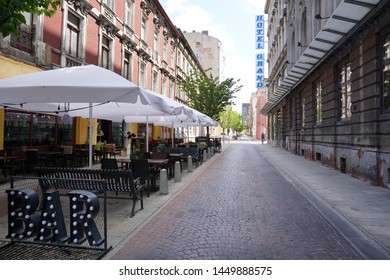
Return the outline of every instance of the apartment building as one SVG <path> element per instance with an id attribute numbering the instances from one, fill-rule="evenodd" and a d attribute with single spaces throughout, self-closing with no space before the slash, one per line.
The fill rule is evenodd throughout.
<path id="1" fill-rule="evenodd" d="M 268 56 L 269 74 L 266 102 L 261 111 L 268 119 L 268 139 L 270 144 L 284 148 L 296 154 L 351 175 L 371 182 L 376 185 L 390 187 L 390 97 L 388 84 L 390 83 L 389 69 L 390 45 L 390 4 L 388 0 L 356 1 L 338 0 L 332 1 L 318 0 L 314 1 L 296 0 L 285 1 L 267 0 L 265 10 L 268 15 L 268 28 L 267 33 L 269 44 Z"/>
<path id="2" fill-rule="evenodd" d="M 182 33 L 175 27 L 159 2 L 154 0 L 64 0 L 54 16 L 50 17 L 25 14 L 27 24 L 20 27 L 18 36 L 13 35 L 3 38 L 0 33 L 0 78 L 8 77 L 38 71 L 89 64 L 94 64 L 111 70 L 143 88 L 151 90 L 177 100 L 186 100 L 185 94 L 178 88 L 178 82 L 183 81 L 193 71 L 203 71 L 194 53 L 191 49 Z M 0 113 L 0 144 L 1 148 L 13 146 L 28 146 L 44 144 L 56 145 L 69 144 L 83 144 L 88 136 L 87 129 L 81 129 L 89 123 L 79 118 L 73 119 L 60 118 L 56 116 L 42 115 L 37 119 L 37 114 L 1 108 Z M 120 145 L 123 137 L 123 131 L 130 131 L 141 135 L 146 131 L 145 124 L 133 124 L 127 125 L 99 119 L 96 127 L 103 130 L 106 139 Z M 152 138 L 171 136 L 168 128 L 151 126 Z"/>

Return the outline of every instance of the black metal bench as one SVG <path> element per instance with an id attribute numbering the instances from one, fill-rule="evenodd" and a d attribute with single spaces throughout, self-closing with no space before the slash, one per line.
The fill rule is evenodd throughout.
<path id="1" fill-rule="evenodd" d="M 105 180 L 107 184 L 106 191 L 114 191 L 118 196 L 118 192 L 128 192 L 132 200 L 132 208 L 130 218 L 134 216 L 136 202 L 140 199 L 141 207 L 141 211 L 143 208 L 143 202 L 144 178 L 136 178 L 135 181 L 131 170 L 92 169 L 70 168 L 48 167 L 37 167 L 36 170 L 38 176 L 44 178 L 80 179 L 89 180 Z M 76 180 L 61 180 L 56 183 L 62 186 L 53 186 L 68 189 L 74 189 L 92 191 L 101 191 L 93 188 L 93 185 L 87 184 L 81 184 Z M 40 184 L 43 192 L 52 188 L 53 181 L 48 181 L 42 180 Z"/>

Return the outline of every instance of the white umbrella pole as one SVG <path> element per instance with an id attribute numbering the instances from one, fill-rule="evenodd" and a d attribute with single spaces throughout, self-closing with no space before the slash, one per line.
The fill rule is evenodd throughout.
<path id="1" fill-rule="evenodd" d="M 92 126 L 93 122 L 92 118 L 93 114 L 92 107 L 92 103 L 89 103 L 89 167 L 91 170 L 92 166 L 92 133 L 93 131 Z"/>

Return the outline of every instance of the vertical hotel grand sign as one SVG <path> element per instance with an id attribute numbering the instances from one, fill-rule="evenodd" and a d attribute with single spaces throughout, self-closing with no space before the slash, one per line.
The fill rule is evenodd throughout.
<path id="1" fill-rule="evenodd" d="M 260 50 L 264 50 L 264 43 L 265 45 L 264 36 L 264 15 L 257 15 L 256 18 L 256 48 L 257 52 L 256 57 L 256 88 L 263 88 L 264 86 L 264 53 L 260 53 Z"/>

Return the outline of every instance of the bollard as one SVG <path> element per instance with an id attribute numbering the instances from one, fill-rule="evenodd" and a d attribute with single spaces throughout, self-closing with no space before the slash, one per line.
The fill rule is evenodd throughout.
<path id="1" fill-rule="evenodd" d="M 215 150 L 213 146 L 211 149 L 211 156 L 214 156 L 215 154 Z"/>
<path id="2" fill-rule="evenodd" d="M 175 182 L 181 182 L 181 173 L 180 162 L 176 161 L 174 166 L 175 178 Z"/>
<path id="3" fill-rule="evenodd" d="M 205 148 L 203 151 L 203 162 L 206 162 L 207 160 L 207 154 Z"/>
<path id="4" fill-rule="evenodd" d="M 193 172 L 192 159 L 192 158 L 189 154 L 187 162 L 187 168 L 188 172 Z"/>
<path id="5" fill-rule="evenodd" d="M 160 190 L 160 194 L 165 195 L 169 193 L 168 188 L 168 183 L 167 170 L 165 169 L 161 169 L 160 172 Z"/>
<path id="6" fill-rule="evenodd" d="M 210 155 L 211 153 L 210 148 L 207 148 L 207 159 L 210 159 Z"/>

